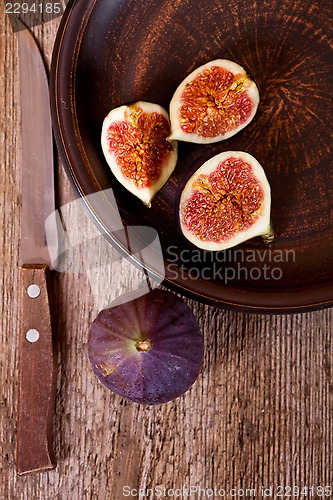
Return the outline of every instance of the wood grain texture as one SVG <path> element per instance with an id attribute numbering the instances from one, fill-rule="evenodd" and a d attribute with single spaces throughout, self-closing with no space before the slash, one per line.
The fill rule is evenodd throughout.
<path id="1" fill-rule="evenodd" d="M 267 316 L 249 315 L 219 310 L 187 300 L 199 320 L 205 339 L 205 361 L 202 373 L 191 390 L 176 401 L 160 407 L 146 408 L 125 401 L 107 392 L 91 372 L 87 355 L 88 329 L 97 312 L 92 292 L 85 274 L 58 274 L 54 281 L 57 322 L 56 335 L 59 354 L 57 396 L 54 423 L 54 442 L 58 464 L 57 469 L 34 477 L 17 477 L 15 470 L 15 455 L 17 399 L 17 346 L 19 331 L 18 245 L 20 216 L 20 118 L 16 37 L 12 33 L 1 3 L 0 65 L 1 69 L 0 95 L 1 237 L 1 328 L 0 373 L 1 377 L 0 424 L 0 498 L 14 500 L 96 499 L 122 500 L 124 485 L 137 488 L 196 486 L 226 488 L 257 488 L 281 485 L 333 485 L 333 380 L 332 309 L 299 315 Z M 112 266 L 112 272 L 96 275 L 92 287 L 107 291 L 111 298 L 139 282 L 138 272 L 123 260 Z M 49 61 L 59 19 L 33 29 Z M 59 204 L 67 203 L 74 197 L 63 172 L 59 166 L 58 188 Z M 151 493 L 144 498 L 158 498 Z"/>

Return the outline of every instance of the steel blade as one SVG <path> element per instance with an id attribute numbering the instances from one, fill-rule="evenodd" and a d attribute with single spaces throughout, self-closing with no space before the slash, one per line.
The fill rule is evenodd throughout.
<path id="1" fill-rule="evenodd" d="M 44 65 L 38 46 L 29 30 L 18 31 L 22 121 L 22 208 L 21 227 L 20 264 L 34 263 L 52 265 L 47 244 L 45 230 L 45 220 L 55 209 L 54 174 L 53 142 L 52 133 L 48 82 Z M 55 227 L 51 245 L 57 246 L 57 240 L 56 228 Z"/>

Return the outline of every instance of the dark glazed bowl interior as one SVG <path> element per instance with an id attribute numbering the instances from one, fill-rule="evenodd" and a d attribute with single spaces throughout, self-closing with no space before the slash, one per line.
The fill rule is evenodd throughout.
<path id="1" fill-rule="evenodd" d="M 288 312 L 315 309 L 333 304 L 333 224 L 332 109 L 331 84 L 333 77 L 331 2 L 272 0 L 259 4 L 254 0 L 172 0 L 79 0 L 70 2 L 59 29 L 52 63 L 51 94 L 54 130 L 58 147 L 63 157 L 70 178 L 80 197 L 112 187 L 124 225 L 143 225 L 155 228 L 159 234 L 165 262 L 166 285 L 192 297 L 218 306 L 263 312 Z M 231 59 L 243 66 L 257 83 L 261 98 L 257 114 L 249 126 L 228 140 L 209 145 L 179 143 L 179 158 L 176 169 L 167 183 L 156 196 L 150 209 L 123 188 L 112 175 L 103 157 L 100 142 L 101 122 L 112 108 L 136 100 L 156 102 L 167 108 L 174 91 L 185 76 L 198 66 L 216 58 Z M 211 156 L 227 150 L 248 151 L 263 165 L 272 188 L 272 219 L 278 238 L 268 247 L 258 237 L 230 251 L 214 253 L 199 251 L 180 234 L 177 216 L 178 202 L 182 187 L 194 171 Z M 87 207 L 98 225 L 117 248 L 126 253 L 126 248 L 108 228 L 108 219 L 112 220 L 112 211 L 100 213 L 86 202 Z M 154 255 L 148 265 L 154 275 Z"/>

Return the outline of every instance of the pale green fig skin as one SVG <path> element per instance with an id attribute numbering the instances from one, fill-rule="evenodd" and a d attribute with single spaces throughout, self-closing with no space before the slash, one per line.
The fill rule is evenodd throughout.
<path id="1" fill-rule="evenodd" d="M 162 169 L 161 174 L 157 181 L 147 188 L 143 187 L 139 188 L 129 179 L 124 175 L 121 170 L 114 154 L 110 151 L 107 137 L 109 128 L 112 124 L 125 122 L 129 113 L 134 112 L 140 109 L 149 114 L 156 113 L 164 117 L 170 124 L 169 116 L 166 110 L 161 106 L 157 104 L 143 101 L 138 101 L 129 105 L 125 105 L 112 109 L 106 117 L 103 122 L 101 137 L 101 144 L 104 156 L 113 174 L 120 183 L 130 192 L 137 197 L 146 205 L 150 208 L 152 200 L 156 194 L 163 186 L 169 178 L 176 166 L 178 153 L 178 145 L 176 141 L 171 141 L 172 146 L 168 160 Z"/>
<path id="2" fill-rule="evenodd" d="M 262 236 L 264 243 L 270 243 L 274 240 L 276 236 L 271 223 L 271 191 L 270 186 L 263 168 L 255 158 L 248 153 L 240 151 L 228 151 L 219 154 L 211 158 L 206 162 L 194 173 L 185 186 L 180 198 L 179 217 L 181 230 L 184 236 L 195 246 L 202 249 L 212 251 L 219 251 L 234 247 L 248 240 L 258 236 Z M 239 159 L 251 165 L 253 174 L 260 184 L 263 194 L 262 201 L 258 218 L 251 226 L 244 230 L 237 232 L 231 237 L 224 241 L 216 241 L 202 240 L 192 231 L 188 229 L 184 222 L 184 213 L 187 203 L 195 189 L 195 184 L 200 175 L 208 175 L 216 171 L 218 165 L 230 158 L 234 158 Z"/>
<path id="3" fill-rule="evenodd" d="M 216 59 L 205 64 L 197 68 L 188 75 L 181 83 L 176 90 L 171 100 L 169 110 L 171 125 L 171 133 L 169 138 L 170 142 L 174 140 L 202 144 L 206 144 L 218 142 L 228 139 L 246 127 L 253 119 L 257 111 L 260 100 L 259 91 L 256 84 L 248 75 L 244 68 L 235 62 L 225 59 Z M 254 104 L 250 115 L 246 121 L 226 133 L 219 134 L 214 137 L 204 137 L 195 133 L 187 133 L 182 130 L 180 123 L 179 111 L 182 104 L 182 95 L 187 84 L 189 84 L 199 75 L 214 66 L 217 66 L 225 69 L 235 75 L 240 73 L 248 83 L 247 94 Z"/>

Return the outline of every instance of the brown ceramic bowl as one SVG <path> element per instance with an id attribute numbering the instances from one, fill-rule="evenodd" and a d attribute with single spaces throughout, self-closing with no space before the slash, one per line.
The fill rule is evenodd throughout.
<path id="1" fill-rule="evenodd" d="M 56 42 L 52 66 L 51 91 L 54 130 L 58 147 L 63 156 L 70 179 L 98 225 L 114 245 L 137 264 L 140 259 L 130 255 L 118 237 L 107 227 L 113 213 L 106 201 L 101 212 L 87 203 L 85 195 L 112 187 L 125 225 L 146 225 L 158 230 L 164 256 L 166 285 L 184 294 L 219 306 L 259 312 L 289 312 L 315 309 L 333 305 L 333 223 L 332 106 L 332 3 L 327 0 L 319 1 L 269 0 L 260 3 L 255 0 L 118 0 L 71 0 L 63 18 Z M 150 209 L 123 188 L 112 175 L 104 159 L 100 145 L 100 134 L 103 119 L 112 108 L 136 100 L 156 102 L 167 108 L 174 91 L 183 78 L 197 66 L 217 58 L 231 59 L 244 66 L 259 87 L 261 99 L 257 115 L 248 127 L 228 140 L 210 145 L 179 143 L 179 160 L 173 175 L 154 200 Z M 214 253 L 196 250 L 180 233 L 177 218 L 177 207 L 181 189 L 194 170 L 210 157 L 225 150 L 244 150 L 255 156 L 265 169 L 272 188 L 272 218 L 278 237 L 270 247 L 264 246 L 259 237 L 231 251 Z M 152 255 L 148 267 L 153 276 L 156 256 Z"/>

